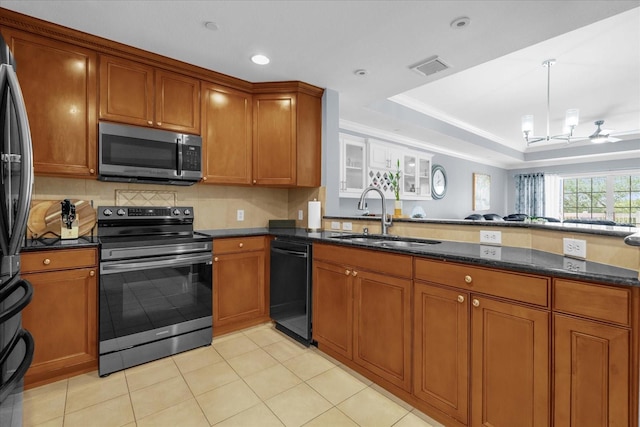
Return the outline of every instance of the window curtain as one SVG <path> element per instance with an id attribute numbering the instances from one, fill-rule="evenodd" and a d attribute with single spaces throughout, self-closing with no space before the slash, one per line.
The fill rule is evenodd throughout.
<path id="1" fill-rule="evenodd" d="M 562 180 L 559 175 L 551 174 L 546 174 L 544 178 L 545 196 L 545 203 L 544 216 L 556 218 L 562 220 L 563 216 L 562 209 L 563 194 L 562 193 Z"/>
<path id="2" fill-rule="evenodd" d="M 544 173 L 532 173 L 528 174 L 520 174 L 515 176 L 516 195 L 515 200 L 516 200 L 515 207 L 516 213 L 520 213 L 525 214 L 531 217 L 539 217 L 544 216 L 545 208 L 545 198 Z"/>

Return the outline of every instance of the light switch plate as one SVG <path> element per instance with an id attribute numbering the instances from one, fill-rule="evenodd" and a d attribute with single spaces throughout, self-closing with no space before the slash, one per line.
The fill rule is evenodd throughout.
<path id="1" fill-rule="evenodd" d="M 586 259 L 586 240 L 573 239 L 567 238 L 563 238 L 563 254 L 566 256 L 583 259 Z"/>
<path id="2" fill-rule="evenodd" d="M 303 210 L 298 210 L 298 220 L 303 220 L 304 218 L 303 214 Z"/>
<path id="3" fill-rule="evenodd" d="M 342 229 L 346 231 L 352 231 L 352 223 L 350 222 L 344 222 L 342 225 Z"/>
<path id="4" fill-rule="evenodd" d="M 237 221 L 244 221 L 244 210 L 240 209 L 238 209 L 237 212 Z"/>
<path id="5" fill-rule="evenodd" d="M 501 245 L 501 232 L 497 231 L 481 230 L 480 233 L 480 243 L 482 244 Z"/>

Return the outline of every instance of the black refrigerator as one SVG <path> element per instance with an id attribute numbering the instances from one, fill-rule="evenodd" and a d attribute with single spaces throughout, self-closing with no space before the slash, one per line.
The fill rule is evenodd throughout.
<path id="1" fill-rule="evenodd" d="M 20 278 L 20 252 L 25 236 L 33 182 L 33 160 L 31 138 L 25 106 L 15 70 L 15 65 L 9 49 L 0 35 L 0 427 L 22 427 L 23 378 L 33 359 L 34 343 L 32 336 L 21 326 L 21 312 L 32 299 L 33 289 L 30 283 Z"/>

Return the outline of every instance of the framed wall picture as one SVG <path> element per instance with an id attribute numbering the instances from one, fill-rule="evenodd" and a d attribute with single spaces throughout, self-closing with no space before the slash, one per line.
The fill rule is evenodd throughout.
<path id="1" fill-rule="evenodd" d="M 478 173 L 473 173 L 473 211 L 481 211 L 490 209 L 490 189 L 491 179 L 490 175 L 486 174 Z"/>

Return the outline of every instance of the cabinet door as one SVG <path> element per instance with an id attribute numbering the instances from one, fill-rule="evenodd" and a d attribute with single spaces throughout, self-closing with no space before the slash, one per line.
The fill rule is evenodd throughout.
<path id="1" fill-rule="evenodd" d="M 514 304 L 502 302 L 472 295 L 471 382 L 471 425 L 475 427 L 483 426 L 504 427 L 544 427 L 550 424 L 549 320 L 550 313 Z"/>
<path id="2" fill-rule="evenodd" d="M 296 95 L 282 94 L 271 95 L 262 94 L 254 96 L 253 125 L 254 150 L 253 155 L 253 183 L 261 185 L 292 186 L 296 184 L 297 161 L 296 156 Z"/>
<path id="3" fill-rule="evenodd" d="M 366 178 L 366 168 L 365 143 L 357 141 L 342 138 L 340 142 L 341 146 L 341 154 L 340 159 L 341 175 L 339 195 L 342 197 L 359 197 L 365 188 Z"/>
<path id="4" fill-rule="evenodd" d="M 154 126 L 154 71 L 153 67 L 116 57 L 100 55 L 100 118 L 136 125 L 147 126 Z"/>
<path id="5" fill-rule="evenodd" d="M 352 270 L 342 266 L 314 261 L 313 266 L 313 305 L 312 309 L 313 339 L 319 343 L 321 348 L 326 347 L 351 360 L 353 352 L 353 293 Z"/>
<path id="6" fill-rule="evenodd" d="M 213 319 L 214 335 L 216 332 L 215 328 L 226 325 L 245 321 L 264 316 L 266 312 L 265 281 L 265 255 L 263 251 L 251 251 L 238 253 L 217 255 L 214 259 L 213 274 Z"/>
<path id="7" fill-rule="evenodd" d="M 204 166 L 203 177 L 204 183 L 231 184 L 250 184 L 252 171 L 252 99 L 250 94 L 211 84 L 203 84 L 202 113 L 203 159 Z"/>
<path id="8" fill-rule="evenodd" d="M 155 70 L 155 126 L 172 131 L 196 134 L 200 134 L 200 84 L 198 80 L 183 75 L 162 70 Z"/>
<path id="9" fill-rule="evenodd" d="M 33 300 L 24 310 L 22 320 L 24 328 L 31 332 L 35 341 L 35 350 L 33 362 L 25 377 L 25 385 L 37 385 L 47 381 L 97 369 L 97 276 L 94 269 L 76 269 L 53 272 L 24 274 L 24 278 L 33 284 L 34 290 Z"/>
<path id="10" fill-rule="evenodd" d="M 382 377 L 409 392 L 411 385 L 411 281 L 373 273 L 356 271 L 354 286 L 354 341 L 353 360 L 370 371 Z"/>
<path id="11" fill-rule="evenodd" d="M 413 393 L 420 399 L 466 425 L 468 421 L 468 395 L 469 353 L 468 348 L 469 326 L 469 302 L 467 293 L 416 282 L 414 292 L 414 338 Z"/>
<path id="12" fill-rule="evenodd" d="M 15 57 L 17 75 L 21 86 L 29 120 L 34 156 L 34 171 L 36 175 L 53 175 L 85 178 L 95 176 L 97 159 L 96 144 L 96 73 L 97 61 L 96 54 L 89 50 L 61 42 L 16 31 L 3 29 L 2 32 Z"/>
<path id="13" fill-rule="evenodd" d="M 554 313 L 554 426 L 559 427 L 600 426 L 605 427 L 629 426 L 629 408 L 630 372 L 629 368 L 630 340 L 630 331 L 624 328 L 611 326 Z"/>

